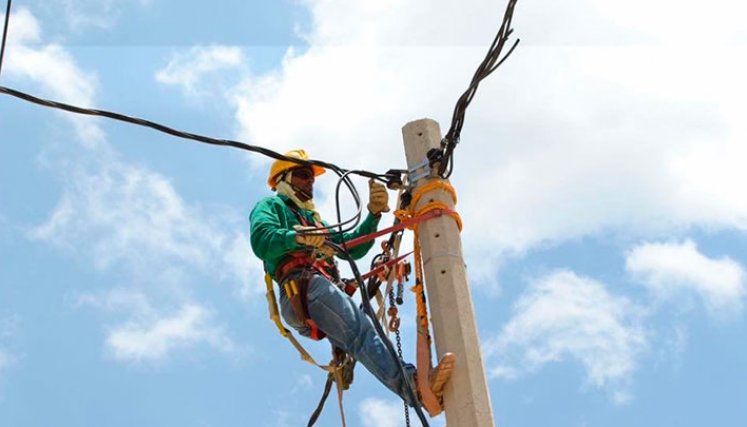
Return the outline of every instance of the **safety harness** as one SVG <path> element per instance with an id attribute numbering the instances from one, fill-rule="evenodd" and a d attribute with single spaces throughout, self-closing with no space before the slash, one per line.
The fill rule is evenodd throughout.
<path id="1" fill-rule="evenodd" d="M 311 279 L 314 274 L 320 274 L 331 282 L 335 283 L 350 295 L 354 292 L 355 287 L 340 280 L 339 272 L 335 264 L 320 254 L 306 250 L 290 252 L 287 258 L 276 268 L 274 279 L 285 293 L 290 303 L 295 316 L 309 328 L 310 338 L 317 341 L 324 339 L 326 335 L 311 317 L 308 310 L 308 292 Z M 287 338 L 298 351 L 302 359 L 318 367 L 327 372 L 327 379 L 320 402 L 311 416 L 307 426 L 313 426 L 320 414 L 331 389 L 332 381 L 336 384 L 339 409 L 343 427 L 346 423 L 343 406 L 343 391 L 348 389 L 353 380 L 354 359 L 343 350 L 331 344 L 332 359 L 328 365 L 322 365 L 316 362 L 287 328 L 282 325 L 270 274 L 266 271 L 265 277 L 270 315 L 282 335 Z M 307 227 L 312 225 L 296 208 L 291 201 L 285 201 L 288 207 L 302 226 Z M 313 226 L 323 230 L 323 225 L 314 219 Z"/>
<path id="2" fill-rule="evenodd" d="M 308 291 L 310 281 L 314 273 L 320 274 L 333 283 L 339 283 L 339 274 L 336 265 L 323 256 L 316 256 L 316 253 L 305 250 L 293 251 L 275 270 L 275 279 L 285 292 L 290 302 L 295 315 L 301 321 L 310 328 L 310 338 L 318 341 L 326 337 L 325 333 L 321 331 L 315 321 L 310 317 L 308 309 Z M 300 213 L 290 200 L 286 200 L 286 204 L 302 226 L 307 227 L 312 225 L 323 230 L 324 226 L 315 219 L 312 224 Z M 286 280 L 292 273 L 297 273 L 297 277 Z M 326 231 L 319 231 L 325 234 Z"/>

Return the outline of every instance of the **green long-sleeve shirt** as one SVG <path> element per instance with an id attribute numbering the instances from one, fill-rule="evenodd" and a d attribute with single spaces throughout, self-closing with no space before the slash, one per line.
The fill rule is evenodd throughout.
<path id="1" fill-rule="evenodd" d="M 290 252 L 304 249 L 306 247 L 296 242 L 296 233 L 294 226 L 301 225 L 296 216 L 286 203 L 291 203 L 285 195 L 276 195 L 271 197 L 267 197 L 259 201 L 250 214 L 250 237 L 252 249 L 255 255 L 264 262 L 265 270 L 273 276 L 278 266 L 288 257 Z M 352 232 L 343 234 L 337 233 L 330 233 L 330 239 L 337 244 L 376 231 L 380 219 L 370 213 L 359 226 Z M 374 243 L 373 240 L 351 249 L 350 254 L 355 260 L 362 257 L 370 250 Z M 310 224 L 314 224 L 313 212 L 303 209 L 297 210 Z M 326 222 L 321 222 L 326 226 Z"/>

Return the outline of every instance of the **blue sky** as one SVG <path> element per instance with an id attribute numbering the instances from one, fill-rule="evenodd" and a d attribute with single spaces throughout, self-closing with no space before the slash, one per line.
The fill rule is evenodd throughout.
<path id="1" fill-rule="evenodd" d="M 747 283 L 746 106 L 745 6 L 729 1 L 656 1 L 547 0 L 518 3 L 513 27 L 523 42 L 505 66 L 484 82 L 468 111 L 453 175 L 465 228 L 462 236 L 496 424 L 503 426 L 743 426 L 747 421 L 747 359 L 745 301 Z M 260 265 L 249 250 L 247 216 L 254 202 L 269 193 L 264 183 L 269 160 L 243 152 L 183 141 L 124 124 L 71 116 L 2 96 L 0 112 L 0 426 L 303 426 L 321 392 L 324 375 L 302 362 L 267 319 Z M 430 116 L 447 129 L 452 109 L 497 30 L 505 3 L 482 0 L 383 0 L 223 1 L 214 3 L 167 0 L 16 1 L 1 84 L 62 101 L 141 116 L 192 132 L 244 141 L 281 151 L 304 146 L 312 155 L 347 167 L 381 171 L 404 165 L 400 128 L 408 121 Z M 346 400 L 349 426 L 404 426 L 401 404 L 361 367 Z M 318 204 L 324 217 L 334 216 L 333 178 L 317 180 Z M 413 359 L 412 300 L 403 308 L 405 351 Z M 335 404 L 331 401 L 319 425 L 339 425 Z M 307 344 L 317 358 L 327 359 L 327 344 Z"/>

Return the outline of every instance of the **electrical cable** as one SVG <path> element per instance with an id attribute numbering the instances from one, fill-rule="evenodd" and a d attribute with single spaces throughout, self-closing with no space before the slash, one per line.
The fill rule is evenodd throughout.
<path id="1" fill-rule="evenodd" d="M 505 56 L 501 57 L 504 46 L 513 31 L 511 24 L 515 7 L 517 0 L 508 0 L 507 6 L 501 26 L 484 59 L 475 72 L 468 88 L 460 97 L 455 106 L 450 127 L 441 143 L 442 157 L 439 169 L 439 175 L 444 179 L 448 179 L 453 171 L 454 161 L 453 152 L 460 139 L 461 131 L 464 123 L 466 110 L 473 98 L 481 81 L 494 72 L 513 52 L 521 39 L 516 40 L 508 51 Z"/>
<path id="2" fill-rule="evenodd" d="M 9 21 L 12 3 L 12 0 L 7 0 L 6 6 L 6 10 L 4 19 L 4 23 L 2 35 L 2 40 L 0 43 L 0 75 L 1 75 L 6 43 L 8 29 L 9 27 Z"/>
<path id="3" fill-rule="evenodd" d="M 336 186 L 336 192 L 339 192 L 341 183 L 345 183 L 353 198 L 356 206 L 356 213 L 350 218 L 336 224 L 328 225 L 310 226 L 295 231 L 300 235 L 312 234 L 316 234 L 320 232 L 324 232 L 338 234 L 341 236 L 345 233 L 352 231 L 356 228 L 360 221 L 362 210 L 362 204 L 357 189 L 350 180 L 345 178 L 356 171 L 345 171 L 338 169 L 331 169 L 340 177 Z M 346 226 L 351 223 L 353 225 Z"/>
<path id="4" fill-rule="evenodd" d="M 169 135 L 212 145 L 233 147 L 243 150 L 260 154 L 278 160 L 285 160 L 309 167 L 313 165 L 318 166 L 335 171 L 338 175 L 345 174 L 354 174 L 386 183 L 393 176 L 390 174 L 397 171 L 391 171 L 384 174 L 378 174 L 363 170 L 346 170 L 332 163 L 319 160 L 304 160 L 286 156 L 269 149 L 244 143 L 239 141 L 224 139 L 219 139 L 197 134 L 182 131 L 148 120 L 115 112 L 81 107 L 37 97 L 30 94 L 0 85 L 0 93 L 12 96 L 31 103 L 82 115 L 99 116 L 127 123 L 150 128 Z M 311 233 L 324 229 L 333 229 L 346 224 L 353 223 L 351 227 L 347 228 L 344 232 L 350 231 L 359 223 L 361 209 L 358 205 L 358 213 L 354 217 L 339 224 L 334 224 L 323 228 L 307 230 L 303 233 Z M 9 13 L 7 13 L 4 26 L 2 43 L 3 53 L 7 34 Z M 349 189 L 355 188 L 349 180 L 346 184 Z M 356 191 L 354 197 L 359 205 L 359 198 Z M 10 9 L 11 0 L 8 0 L 8 9 Z"/>
<path id="5" fill-rule="evenodd" d="M 363 306 L 366 314 L 371 318 L 376 332 L 384 344 L 393 360 L 394 360 L 399 372 L 406 384 L 407 392 L 412 402 L 419 402 L 413 388 L 412 379 L 408 377 L 403 365 L 396 352 L 391 342 L 386 335 L 378 321 L 375 321 L 375 315 L 369 299 L 362 295 Z M 340 256 L 348 262 L 355 278 L 358 283 L 363 284 L 363 280 L 355 262 L 345 246 L 344 242 L 340 245 L 329 242 L 325 244 L 336 250 Z M 421 407 L 417 404 L 413 407 L 423 427 L 429 427 L 428 421 Z"/>
<path id="6" fill-rule="evenodd" d="M 57 109 L 72 113 L 84 115 L 105 117 L 111 119 L 152 129 L 176 137 L 212 145 L 231 147 L 260 154 L 278 160 L 285 160 L 305 166 L 318 166 L 344 173 L 349 173 L 380 181 L 386 183 L 391 177 L 390 173 L 380 174 L 364 170 L 347 170 L 329 162 L 311 159 L 305 160 L 289 157 L 269 149 L 233 140 L 214 138 L 202 135 L 186 132 L 152 121 L 111 111 L 81 107 L 34 96 L 30 94 L 0 85 L 0 93 L 45 107 Z M 0 48 L 0 72 L 5 51 L 12 0 L 7 0 L 6 11 Z"/>
<path id="7" fill-rule="evenodd" d="M 286 156 L 266 148 L 228 139 L 220 139 L 182 131 L 145 119 L 105 110 L 85 108 L 41 98 L 13 89 L 0 85 L 0 92 L 29 102 L 43 106 L 83 115 L 99 116 L 148 128 L 183 139 L 187 139 L 212 145 L 232 147 L 260 154 L 278 160 L 285 160 L 305 166 L 319 166 L 325 168 L 347 172 L 349 171 L 329 162 L 314 159 L 304 160 Z M 387 183 L 388 175 L 375 173 L 363 170 L 352 170 L 351 173 Z"/>
<path id="8" fill-rule="evenodd" d="M 363 206 L 357 189 L 350 179 L 349 175 L 353 173 L 353 171 L 347 171 L 339 175 L 338 183 L 335 188 L 336 199 L 335 200 L 338 211 L 339 212 L 340 203 L 339 196 L 341 185 L 343 182 L 353 197 L 356 208 L 356 213 L 351 218 L 346 221 L 339 221 L 339 224 L 345 224 L 354 220 L 354 222 L 349 228 L 344 229 L 339 225 L 339 230 L 334 233 L 339 233 L 340 237 L 345 233 L 353 230 L 359 223 L 362 216 Z M 334 227 L 335 226 L 331 226 L 327 228 L 331 233 Z"/>
<path id="9" fill-rule="evenodd" d="M 376 317 L 367 294 L 367 289 L 363 290 L 365 287 L 364 281 L 355 261 L 352 257 L 348 250 L 346 242 L 344 240 L 338 245 L 328 241 L 326 244 L 337 251 L 340 256 L 348 262 L 355 279 L 361 288 L 361 299 L 365 313 L 371 319 L 377 334 L 385 345 L 396 365 L 399 373 L 405 383 L 408 394 L 412 402 L 420 402 L 414 390 L 411 377 L 409 378 L 399 357 L 391 342 L 386 335 Z M 341 222 L 342 214 L 340 200 L 340 184 L 338 183 L 335 194 L 337 221 Z M 427 419 L 421 407 L 415 403 L 414 409 L 420 420 L 423 427 L 429 427 Z M 340 178 L 341 181 L 346 180 L 346 186 L 349 181 L 348 173 L 343 174 Z M 358 204 L 359 208 L 361 207 L 357 195 L 357 191 L 351 190 Z"/>

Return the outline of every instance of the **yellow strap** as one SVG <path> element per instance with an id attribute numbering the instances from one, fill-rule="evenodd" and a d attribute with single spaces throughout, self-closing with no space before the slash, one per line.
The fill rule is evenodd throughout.
<path id="1" fill-rule="evenodd" d="M 336 386 L 338 402 L 339 411 L 342 423 L 342 427 L 346 427 L 346 418 L 344 412 L 343 397 L 344 387 L 342 373 L 342 369 L 343 368 L 339 367 L 334 370 L 334 375 Z"/>
<path id="2" fill-rule="evenodd" d="M 385 318 L 386 302 L 380 289 L 377 289 L 375 296 L 376 301 L 378 306 L 375 317 L 383 325 L 386 325 Z M 384 327 L 388 334 L 389 331 L 388 328 L 385 326 Z"/>
<path id="3" fill-rule="evenodd" d="M 314 358 L 310 355 L 295 337 L 289 329 L 285 328 L 280 318 L 280 316 L 271 276 L 267 273 L 265 274 L 266 294 L 270 316 L 278 329 L 281 335 L 288 339 L 298 352 L 303 360 L 318 367 L 334 377 L 337 389 L 338 405 L 342 423 L 342 427 L 346 427 L 346 420 L 344 412 L 343 399 L 343 395 L 344 387 L 342 373 L 342 367 L 338 365 L 334 357 L 333 351 L 333 358 L 329 365 L 322 365 L 316 362 Z"/>
<path id="4" fill-rule="evenodd" d="M 266 295 L 270 317 L 273 321 L 283 337 L 287 338 L 300 354 L 302 360 L 316 366 L 325 371 L 330 373 L 334 372 L 334 367 L 330 365 L 322 365 L 316 362 L 314 358 L 310 355 L 295 337 L 289 329 L 285 328 L 280 318 L 276 297 L 275 295 L 271 276 L 266 273 L 265 276 L 265 282 L 267 291 Z"/>
<path id="5" fill-rule="evenodd" d="M 276 298 L 274 291 L 272 280 L 271 276 L 267 273 L 265 274 L 266 292 L 266 297 L 268 302 L 268 306 L 270 318 L 275 324 L 279 331 L 282 336 L 287 337 L 289 332 L 283 325 L 281 321 Z"/>

